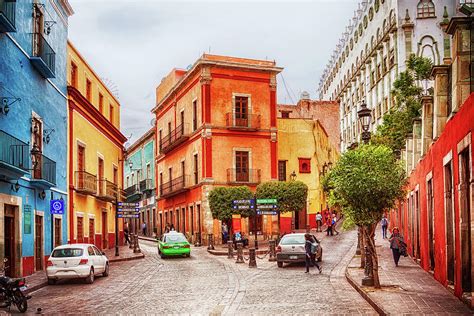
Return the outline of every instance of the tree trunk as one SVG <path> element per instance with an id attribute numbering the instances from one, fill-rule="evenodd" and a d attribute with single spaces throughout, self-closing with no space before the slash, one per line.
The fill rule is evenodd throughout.
<path id="1" fill-rule="evenodd" d="M 375 232 L 377 224 L 378 223 L 373 223 L 375 224 L 367 225 L 365 228 L 365 233 L 364 235 L 365 243 L 368 248 L 370 255 L 372 259 L 372 273 L 374 281 L 374 287 L 376 288 L 380 288 L 380 282 L 378 272 L 378 257 L 376 252 L 375 241 Z"/>
<path id="2" fill-rule="evenodd" d="M 361 254 L 360 261 L 360 268 L 365 268 L 365 253 L 364 249 L 365 243 L 364 232 L 364 228 L 363 226 L 359 226 L 358 231 L 359 229 L 360 247 Z"/>

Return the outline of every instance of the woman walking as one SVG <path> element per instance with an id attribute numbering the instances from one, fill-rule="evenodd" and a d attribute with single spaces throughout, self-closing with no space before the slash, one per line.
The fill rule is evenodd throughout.
<path id="1" fill-rule="evenodd" d="M 392 249 L 393 258 L 396 266 L 398 267 L 398 263 L 401 255 L 406 256 L 406 244 L 404 241 L 403 237 L 400 235 L 398 227 L 394 227 L 392 231 L 392 235 L 389 239 L 390 244 L 390 248 Z"/>
<path id="2" fill-rule="evenodd" d="M 322 272 L 322 268 L 318 265 L 315 259 L 316 256 L 317 246 L 316 242 L 310 234 L 305 234 L 305 250 L 306 256 L 305 260 L 306 268 L 306 272 L 304 273 L 309 273 L 309 268 L 311 264 L 311 263 L 318 269 L 320 274 Z"/>

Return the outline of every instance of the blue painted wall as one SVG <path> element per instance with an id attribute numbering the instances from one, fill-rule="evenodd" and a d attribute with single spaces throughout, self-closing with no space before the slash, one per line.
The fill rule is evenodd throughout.
<path id="1" fill-rule="evenodd" d="M 52 243 L 52 224 L 49 209 L 49 203 L 52 197 L 55 199 L 64 198 L 66 209 L 62 219 L 62 242 L 67 243 L 67 124 L 66 69 L 67 25 L 62 21 L 67 15 L 60 17 L 49 1 L 43 1 L 45 12 L 45 20 L 52 20 L 56 22 L 52 27 L 50 35 L 44 35 L 47 41 L 55 52 L 55 78 L 45 79 L 31 64 L 29 58 L 32 53 L 33 11 L 33 1 L 25 1 L 19 0 L 16 4 L 16 32 L 6 33 L 0 33 L 0 96 L 5 96 L 21 98 L 22 100 L 11 105 L 8 115 L 0 114 L 0 130 L 4 131 L 29 144 L 31 150 L 31 121 L 33 112 L 41 117 L 44 129 L 54 129 L 48 144 L 43 143 L 43 154 L 56 162 L 56 186 L 45 190 L 46 197 L 43 201 L 38 196 L 42 189 L 34 188 L 30 182 L 31 174 L 27 174 L 19 180 L 20 188 L 18 192 L 11 191 L 11 184 L 0 181 L 0 193 L 11 195 L 21 196 L 24 204 L 32 205 L 32 224 L 31 234 L 25 234 L 24 223 L 21 223 L 22 237 L 21 254 L 24 258 L 34 256 L 34 210 L 44 212 L 44 256 L 50 255 Z M 28 274 L 27 267 L 22 267 L 24 274 Z M 56 3 L 60 10 L 64 12 L 60 5 Z M 20 211 L 24 214 L 24 206 Z"/>

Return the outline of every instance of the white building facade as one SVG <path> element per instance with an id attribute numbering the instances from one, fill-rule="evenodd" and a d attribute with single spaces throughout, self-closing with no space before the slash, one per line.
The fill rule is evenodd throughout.
<path id="1" fill-rule="evenodd" d="M 396 79 L 399 73 L 406 69 L 405 62 L 411 54 L 431 58 L 435 65 L 443 64 L 445 58 L 450 58 L 450 38 L 444 31 L 451 17 L 457 14 L 459 7 L 465 3 L 472 3 L 474 0 L 364 0 L 360 4 L 333 53 L 319 83 L 319 90 L 320 98 L 324 100 L 338 100 L 340 105 L 341 152 L 345 151 L 360 140 L 361 129 L 358 122 L 357 112 L 364 100 L 372 113 L 372 132 L 382 123 L 383 116 L 394 104 L 394 99 L 391 92 L 393 83 Z"/>

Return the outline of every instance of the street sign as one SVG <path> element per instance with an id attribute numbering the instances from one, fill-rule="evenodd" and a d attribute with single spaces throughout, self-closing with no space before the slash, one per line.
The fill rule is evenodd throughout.
<path id="1" fill-rule="evenodd" d="M 253 200 L 251 199 L 246 199 L 248 200 L 243 199 L 241 200 L 233 200 L 232 203 L 235 204 L 253 204 Z"/>
<path id="2" fill-rule="evenodd" d="M 118 207 L 133 208 L 137 208 L 139 207 L 139 203 L 138 202 L 136 203 L 122 202 L 118 202 Z"/>
<path id="3" fill-rule="evenodd" d="M 264 209 L 277 209 L 278 207 L 278 205 L 272 204 L 263 204 L 261 205 L 257 205 L 257 209 L 259 210 Z"/>
<path id="4" fill-rule="evenodd" d="M 123 208 L 118 207 L 120 208 L 117 208 L 117 212 L 128 211 L 132 211 L 139 212 L 140 208 L 137 207 L 133 208 L 127 208 L 121 207 Z"/>
<path id="5" fill-rule="evenodd" d="M 257 204 L 275 204 L 277 203 L 277 199 L 257 199 Z"/>
<path id="6" fill-rule="evenodd" d="M 64 200 L 51 200 L 50 203 L 50 214 L 64 214 Z"/>
<path id="7" fill-rule="evenodd" d="M 232 208 L 235 209 L 243 210 L 243 209 L 247 210 L 248 209 L 253 209 L 254 207 L 254 205 L 233 205 Z"/>
<path id="8" fill-rule="evenodd" d="M 278 215 L 278 211 L 274 210 L 257 210 L 257 215 Z"/>
<path id="9" fill-rule="evenodd" d="M 139 218 L 139 214 L 117 214 L 117 217 L 120 218 Z"/>

